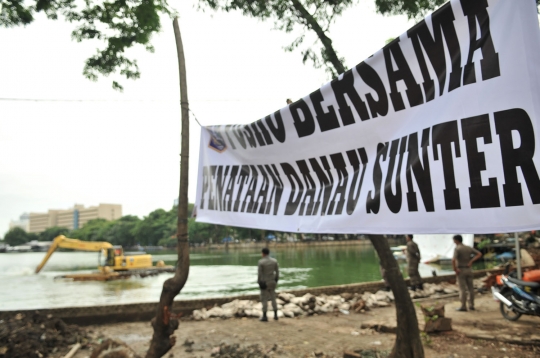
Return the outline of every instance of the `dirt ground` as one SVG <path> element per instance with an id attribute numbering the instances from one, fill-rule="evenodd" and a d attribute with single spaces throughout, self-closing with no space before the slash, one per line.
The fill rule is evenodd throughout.
<path id="1" fill-rule="evenodd" d="M 5 321 L 0 319 L 0 358 L 6 357 L 13 358 L 42 358 L 42 357 L 59 355 L 63 357 L 64 353 L 68 351 L 70 346 L 78 343 L 83 344 L 87 344 L 92 340 L 85 329 L 74 325 L 67 325 L 61 320 L 50 315 L 45 317 L 38 312 L 23 314 L 18 314 Z"/>
<path id="2" fill-rule="evenodd" d="M 377 353 L 372 356 L 384 357 L 394 345 L 395 334 L 378 333 L 368 329 L 361 329 L 361 324 L 374 320 L 389 326 L 395 325 L 395 311 L 393 307 L 374 309 L 365 313 L 345 315 L 340 313 L 284 319 L 263 323 L 253 318 L 231 319 L 213 319 L 205 321 L 182 321 L 176 333 L 177 344 L 166 357 L 210 357 L 220 344 L 233 345 L 237 344 L 241 347 L 257 346 L 254 351 L 259 352 L 249 357 L 265 356 L 280 357 L 342 357 L 344 351 L 370 350 Z M 426 356 L 434 358 L 463 357 L 540 357 L 540 317 L 522 317 L 516 322 L 508 322 L 500 316 L 498 303 L 493 301 L 489 293 L 476 298 L 477 311 L 471 312 L 454 312 L 459 305 L 456 298 L 444 300 L 446 311 L 446 317 L 452 318 L 454 331 L 446 333 L 423 335 Z M 148 322 L 142 323 L 125 323 L 86 327 L 95 338 L 110 338 L 123 341 L 142 357 L 147 350 L 153 330 Z M 75 357 L 79 358 L 88 357 L 91 352 L 82 349 Z M 423 322 L 421 311 L 417 309 L 419 320 Z"/>

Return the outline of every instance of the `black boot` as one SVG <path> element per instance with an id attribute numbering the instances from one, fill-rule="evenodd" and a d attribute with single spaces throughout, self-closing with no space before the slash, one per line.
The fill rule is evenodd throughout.
<path id="1" fill-rule="evenodd" d="M 277 311 L 274 311 L 274 320 L 278 321 L 276 320 L 278 320 L 278 316 Z"/>
<path id="2" fill-rule="evenodd" d="M 260 319 L 261 322 L 268 322 L 267 315 L 267 313 L 265 312 L 263 312 L 263 315 Z"/>

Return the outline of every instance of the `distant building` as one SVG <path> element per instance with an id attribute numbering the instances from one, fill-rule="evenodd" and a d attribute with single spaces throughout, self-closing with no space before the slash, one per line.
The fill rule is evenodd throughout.
<path id="1" fill-rule="evenodd" d="M 9 228 L 9 230 L 18 227 L 22 229 L 27 232 L 29 232 L 29 215 L 28 213 L 24 213 L 20 216 L 18 221 L 10 221 Z"/>
<path id="2" fill-rule="evenodd" d="M 71 230 L 81 228 L 89 221 L 94 219 L 101 218 L 108 220 L 116 220 L 122 216 L 122 206 L 118 204 L 101 204 L 85 208 L 84 205 L 76 204 L 74 207 L 67 210 L 60 210 L 52 209 L 45 213 L 29 213 L 29 227 L 28 232 L 33 233 L 39 233 L 50 227 L 64 227 Z"/>

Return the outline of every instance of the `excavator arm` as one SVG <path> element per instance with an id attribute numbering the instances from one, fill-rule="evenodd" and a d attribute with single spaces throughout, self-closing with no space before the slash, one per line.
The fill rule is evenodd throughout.
<path id="1" fill-rule="evenodd" d="M 36 267 L 35 273 L 39 273 L 49 259 L 50 257 L 57 248 L 64 248 L 82 251 L 89 251 L 98 252 L 104 249 L 112 248 L 114 246 L 107 242 L 93 242 L 83 241 L 75 239 L 66 238 L 63 234 L 55 238 L 47 253 L 41 263 Z"/>

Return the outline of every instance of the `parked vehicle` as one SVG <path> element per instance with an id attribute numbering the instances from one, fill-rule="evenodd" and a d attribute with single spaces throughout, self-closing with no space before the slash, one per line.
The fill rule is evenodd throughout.
<path id="1" fill-rule="evenodd" d="M 492 289 L 493 296 L 500 302 L 500 310 L 503 317 L 510 321 L 517 321 L 523 314 L 527 315 L 540 316 L 540 282 L 525 281 L 515 278 L 511 275 L 501 275 L 498 279 L 500 286 L 498 287 L 493 286 Z"/>

